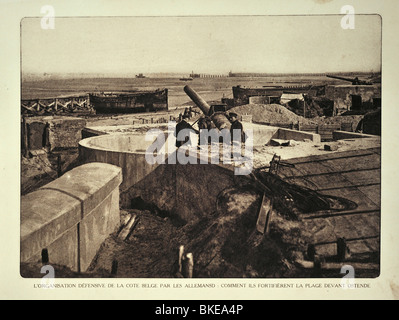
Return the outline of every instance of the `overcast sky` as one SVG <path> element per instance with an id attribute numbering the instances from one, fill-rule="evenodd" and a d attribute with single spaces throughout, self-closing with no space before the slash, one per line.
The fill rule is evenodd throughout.
<path id="1" fill-rule="evenodd" d="M 188 73 L 193 70 L 198 73 L 215 73 L 225 74 L 231 70 L 235 72 L 323 72 L 346 71 L 381 71 L 381 22 L 379 16 L 373 15 L 355 16 L 355 29 L 342 29 L 341 24 L 342 16 L 335 16 L 262 16 L 188 17 L 60 18 L 55 18 L 55 29 L 41 29 L 40 18 L 26 18 L 21 21 L 21 44 L 22 72 L 27 73 L 73 73 L 77 72 L 90 73 L 156 73 L 165 72 Z"/>

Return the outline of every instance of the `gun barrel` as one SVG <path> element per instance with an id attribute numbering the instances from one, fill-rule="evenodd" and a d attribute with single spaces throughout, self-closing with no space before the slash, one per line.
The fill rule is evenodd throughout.
<path id="1" fill-rule="evenodd" d="M 210 116 L 210 118 L 215 125 L 219 130 L 226 129 L 230 130 L 231 124 L 226 114 L 218 112 L 211 115 L 209 115 L 209 112 L 211 108 L 207 102 L 195 92 L 192 88 L 187 85 L 183 88 L 186 93 L 192 100 L 202 111 L 205 115 L 206 116 Z"/>
<path id="2" fill-rule="evenodd" d="M 368 81 L 359 80 L 357 77 L 353 79 L 342 77 L 330 75 L 327 75 L 327 77 L 332 78 L 339 79 L 345 81 L 352 82 L 353 85 L 372 85 L 372 83 Z"/>
<path id="3" fill-rule="evenodd" d="M 326 76 L 330 78 L 338 79 L 350 82 L 353 82 L 354 80 L 355 79 L 351 79 L 337 76 L 329 75 Z"/>
<path id="4" fill-rule="evenodd" d="M 208 115 L 210 108 L 209 104 L 193 90 L 190 86 L 186 85 L 184 88 L 184 90 L 186 93 L 192 100 L 202 111 L 205 115 Z"/>

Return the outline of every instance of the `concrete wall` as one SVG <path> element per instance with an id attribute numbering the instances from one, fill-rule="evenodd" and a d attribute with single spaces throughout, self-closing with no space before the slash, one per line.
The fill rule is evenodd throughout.
<path id="1" fill-rule="evenodd" d="M 234 166 L 230 164 L 211 164 L 211 159 L 207 159 L 208 164 L 199 164 L 199 154 L 188 164 L 149 164 L 145 157 L 145 151 L 152 141 L 145 141 L 145 134 L 112 134 L 85 139 L 80 142 L 79 155 L 80 159 L 83 163 L 98 162 L 110 163 L 122 168 L 123 180 L 120 190 L 121 206 L 129 208 L 131 199 L 140 197 L 146 202 L 156 205 L 159 209 L 174 213 L 184 220 L 188 221 L 200 218 L 213 212 L 215 208 L 218 194 L 223 190 L 233 185 L 239 179 L 245 179 L 245 177 L 234 176 Z M 320 135 L 311 133 L 254 124 L 246 123 L 245 129 L 252 129 L 254 134 L 254 146 L 261 145 L 267 145 L 272 138 L 300 140 L 308 139 L 316 143 L 320 143 Z M 176 158 L 176 154 L 172 153 L 171 157 Z"/>
<path id="2" fill-rule="evenodd" d="M 121 205 L 129 208 L 131 199 L 141 197 L 145 202 L 153 204 L 161 210 L 165 210 L 187 222 L 200 219 L 215 212 L 217 204 L 218 197 L 222 191 L 235 185 L 236 181 L 247 179 L 245 176 L 234 176 L 233 166 L 210 164 L 188 164 L 184 165 L 180 164 L 170 165 L 165 164 L 159 166 L 151 173 L 136 184 L 132 186 L 123 194 L 121 194 Z"/>
<path id="3" fill-rule="evenodd" d="M 381 89 L 379 86 L 371 85 L 333 85 L 329 86 L 326 86 L 326 98 L 334 101 L 334 111 L 341 111 L 352 110 L 352 95 L 358 95 L 362 97 L 362 103 L 371 105 L 374 98 L 381 98 Z"/>
<path id="4" fill-rule="evenodd" d="M 42 249 L 47 248 L 49 255 L 49 263 L 64 265 L 75 271 L 82 272 L 86 271 L 100 246 L 107 237 L 119 227 L 120 223 L 119 200 L 119 186 L 122 180 L 121 168 L 102 163 L 93 163 L 83 165 L 73 169 L 57 179 L 37 190 L 21 197 L 21 226 L 20 230 L 21 262 L 40 262 Z"/>
<path id="5" fill-rule="evenodd" d="M 82 163 L 101 162 L 116 165 L 122 169 L 123 181 L 120 187 L 120 191 L 123 192 L 155 170 L 157 164 L 153 165 L 149 164 L 145 158 L 145 152 L 149 145 L 151 145 L 152 141 L 145 141 L 145 135 L 121 134 L 115 134 L 113 135 L 105 135 L 84 139 L 79 142 L 79 158 Z"/>
<path id="6" fill-rule="evenodd" d="M 269 104 L 270 102 L 270 98 L 267 96 L 252 96 L 250 97 L 249 98 L 249 104 Z"/>
<path id="7" fill-rule="evenodd" d="M 333 132 L 333 139 L 335 140 L 350 139 L 369 138 L 378 138 L 378 136 L 374 135 L 360 133 L 354 132 L 339 131 L 339 130 Z"/>
<path id="8" fill-rule="evenodd" d="M 276 139 L 291 140 L 303 141 L 303 140 L 307 139 L 315 143 L 320 143 L 321 141 L 321 136 L 318 134 L 309 132 L 293 130 L 289 129 L 280 128 L 279 127 L 278 132 L 272 137 Z"/>
<path id="9" fill-rule="evenodd" d="M 146 202 L 155 205 L 161 210 L 168 211 L 186 221 L 196 220 L 215 211 L 217 195 L 225 188 L 233 185 L 236 180 L 243 177 L 234 177 L 233 165 L 212 164 L 207 160 L 209 164 L 199 164 L 199 155 L 189 161 L 198 164 L 148 164 L 145 158 L 145 153 L 139 151 L 153 142 L 146 142 L 143 135 L 121 134 L 113 135 L 106 135 L 85 139 L 80 142 L 79 156 L 82 162 L 88 163 L 93 162 L 104 162 L 114 164 L 122 168 L 123 180 L 120 189 L 120 203 L 122 207 L 129 208 L 132 199 L 140 197 Z M 170 156 L 176 158 L 176 152 Z"/>
<path id="10" fill-rule="evenodd" d="M 26 127 L 22 129 L 23 141 L 26 141 L 27 146 L 23 146 L 24 149 L 28 149 L 30 151 L 46 148 L 50 150 L 68 148 L 78 148 L 78 143 L 82 138 L 81 130 L 86 126 L 86 120 L 79 118 L 57 116 L 59 117 L 49 116 L 43 117 L 26 117 Z"/>

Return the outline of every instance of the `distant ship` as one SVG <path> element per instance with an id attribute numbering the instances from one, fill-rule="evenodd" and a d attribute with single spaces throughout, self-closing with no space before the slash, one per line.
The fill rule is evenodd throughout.
<path id="1" fill-rule="evenodd" d="M 161 110 L 168 110 L 168 89 L 156 89 L 158 90 L 146 91 L 113 92 L 90 93 L 89 95 L 90 103 L 93 107 L 96 113 L 128 113 L 149 112 L 153 112 Z"/>
<path id="2" fill-rule="evenodd" d="M 144 73 L 140 73 L 134 77 L 139 78 L 145 78 L 147 77 L 142 74 Z"/>

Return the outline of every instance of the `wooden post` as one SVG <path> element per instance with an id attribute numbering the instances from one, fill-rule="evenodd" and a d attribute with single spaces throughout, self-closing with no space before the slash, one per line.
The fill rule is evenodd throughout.
<path id="1" fill-rule="evenodd" d="M 121 231 L 117 237 L 123 241 L 127 240 L 132 232 L 137 223 L 137 219 L 138 219 L 136 215 L 133 215 L 130 219 L 127 225 Z"/>
<path id="2" fill-rule="evenodd" d="M 320 256 L 316 255 L 315 254 L 314 261 L 314 267 L 313 272 L 315 277 L 321 277 L 322 271 L 322 260 Z"/>
<path id="3" fill-rule="evenodd" d="M 57 159 L 57 175 L 59 178 L 62 174 L 61 156 L 61 154 L 58 154 Z"/>
<path id="4" fill-rule="evenodd" d="M 111 274 L 115 276 L 116 275 L 117 275 L 118 266 L 118 262 L 117 260 L 113 260 L 112 263 Z"/>
<path id="5" fill-rule="evenodd" d="M 48 249 L 44 248 L 46 249 L 42 249 L 41 256 L 41 258 L 42 264 L 48 264 L 49 260 L 49 258 Z"/>
<path id="6" fill-rule="evenodd" d="M 347 256 L 347 252 L 348 252 L 346 240 L 345 238 L 338 238 L 337 241 L 337 258 L 339 262 L 342 262 L 346 260 Z"/>
<path id="7" fill-rule="evenodd" d="M 269 234 L 271 221 L 273 213 L 273 209 L 272 206 L 267 217 L 266 224 L 265 233 L 266 235 Z M 271 207 L 273 203 L 273 200 L 271 200 Z"/>
<path id="8" fill-rule="evenodd" d="M 193 276 L 193 272 L 194 262 L 193 255 L 192 253 L 188 253 L 186 256 L 186 270 L 185 274 L 186 278 L 192 278 Z"/>
<path id="9" fill-rule="evenodd" d="M 182 244 L 179 248 L 178 265 L 179 263 L 179 272 L 182 273 L 183 261 L 184 251 L 184 247 Z"/>
<path id="10" fill-rule="evenodd" d="M 26 119 L 24 115 L 23 117 L 23 140 L 24 154 L 26 158 L 28 157 L 29 153 L 28 137 L 28 133 Z"/>
<path id="11" fill-rule="evenodd" d="M 307 250 L 307 254 L 308 258 L 310 261 L 314 261 L 316 255 L 316 251 L 315 246 L 314 244 L 309 244 Z"/>

